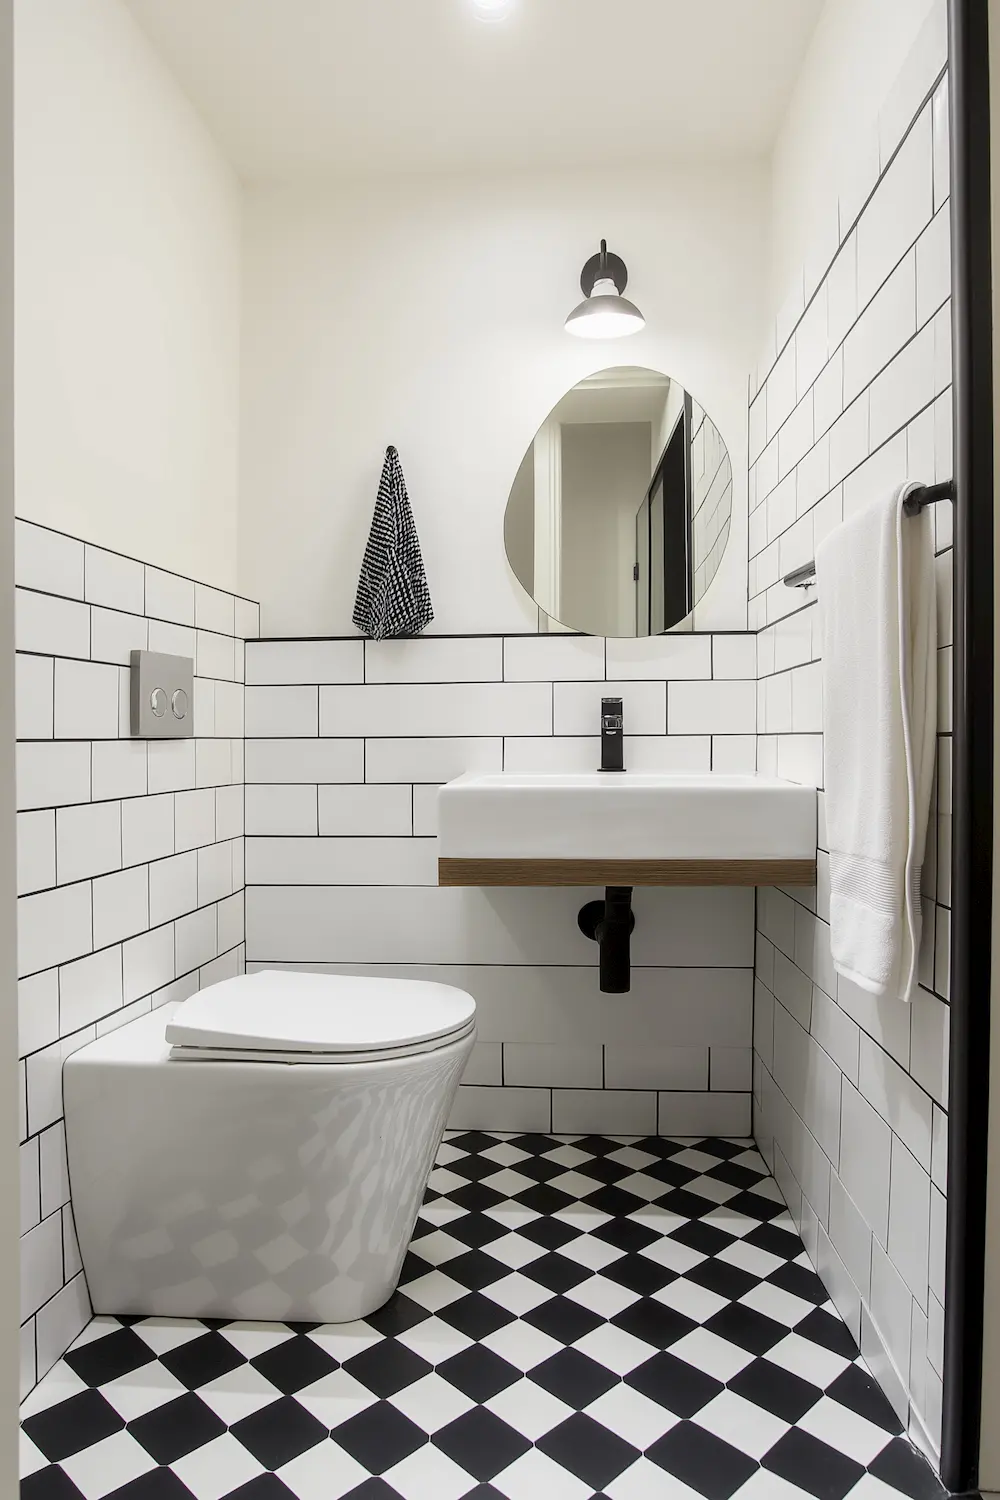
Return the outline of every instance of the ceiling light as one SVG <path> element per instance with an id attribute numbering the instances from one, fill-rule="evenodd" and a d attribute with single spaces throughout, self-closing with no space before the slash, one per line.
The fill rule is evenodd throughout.
<path id="1" fill-rule="evenodd" d="M 499 21 L 506 17 L 513 7 L 513 0 L 472 0 L 473 11 L 478 18 L 485 21 Z"/>
<path id="2" fill-rule="evenodd" d="M 598 339 L 623 337 L 637 332 L 645 326 L 645 319 L 637 307 L 622 295 L 628 282 L 628 274 L 624 261 L 607 250 L 606 240 L 602 240 L 600 253 L 590 258 L 584 266 L 580 280 L 585 299 L 566 317 L 565 330 L 575 336 Z"/>

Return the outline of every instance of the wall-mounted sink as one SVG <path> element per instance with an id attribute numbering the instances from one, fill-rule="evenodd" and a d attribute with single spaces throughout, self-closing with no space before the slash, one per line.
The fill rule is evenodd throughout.
<path id="1" fill-rule="evenodd" d="M 744 774 L 597 773 L 463 775 L 439 791 L 439 882 L 443 885 L 577 885 L 814 884 L 816 864 L 816 790 L 772 778 Z"/>

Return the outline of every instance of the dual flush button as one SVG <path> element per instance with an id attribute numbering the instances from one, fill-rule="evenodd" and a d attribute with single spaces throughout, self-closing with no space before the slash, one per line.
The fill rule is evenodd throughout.
<path id="1" fill-rule="evenodd" d="M 187 716 L 189 705 L 189 699 L 187 694 L 183 689 L 177 688 L 171 695 L 169 699 L 169 708 L 174 717 L 179 720 L 183 720 Z M 163 718 L 167 712 L 168 704 L 167 692 L 161 688 L 154 688 L 150 696 L 150 707 L 154 716 L 158 718 Z"/>
<path id="2" fill-rule="evenodd" d="M 193 691 L 194 664 L 192 658 L 146 651 L 132 651 L 131 656 L 131 682 L 130 686 L 131 732 L 133 736 L 146 739 L 185 738 L 194 736 Z"/>

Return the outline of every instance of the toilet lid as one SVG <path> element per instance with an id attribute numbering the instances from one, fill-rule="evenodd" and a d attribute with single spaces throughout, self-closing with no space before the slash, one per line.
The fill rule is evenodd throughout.
<path id="1" fill-rule="evenodd" d="M 420 981 L 276 971 L 264 971 L 230 979 L 202 990 L 179 1005 L 166 1027 L 165 1038 L 172 1046 L 280 1053 L 358 1054 L 414 1046 L 468 1030 L 476 1013 L 473 997 L 452 986 Z"/>

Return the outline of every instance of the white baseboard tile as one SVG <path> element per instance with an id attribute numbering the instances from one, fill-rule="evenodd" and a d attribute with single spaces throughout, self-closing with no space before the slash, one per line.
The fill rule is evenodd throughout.
<path id="1" fill-rule="evenodd" d="M 557 1133 L 593 1133 L 619 1135 L 647 1135 L 657 1133 L 657 1108 L 655 1092 L 622 1091 L 597 1089 L 557 1089 L 553 1091 L 552 1128 Z"/>
<path id="2" fill-rule="evenodd" d="M 496 1042 L 484 1042 L 476 1041 L 463 1074 L 463 1084 L 470 1086 L 475 1085 L 500 1086 L 503 1081 L 502 1045 Z"/>
<path id="3" fill-rule="evenodd" d="M 503 1083 L 514 1086 L 537 1086 L 559 1088 L 601 1089 L 603 1084 L 603 1050 L 600 1044 L 565 1044 L 503 1043 Z"/>
<path id="4" fill-rule="evenodd" d="M 551 1128 L 551 1092 L 547 1089 L 519 1088 L 498 1088 L 461 1085 L 447 1127 L 452 1130 L 474 1129 L 514 1133 L 533 1132 L 548 1132 Z"/>
<path id="5" fill-rule="evenodd" d="M 84 1276 L 81 1271 L 61 1289 L 37 1314 L 35 1321 L 37 1345 L 37 1373 L 39 1379 L 60 1359 L 63 1353 L 75 1340 L 90 1320 L 92 1312 Z"/>
<path id="6" fill-rule="evenodd" d="M 862 1327 L 862 1302 L 860 1293 L 822 1225 L 818 1225 L 817 1237 L 817 1256 L 816 1267 L 838 1311 L 860 1347 Z"/>
<path id="7" fill-rule="evenodd" d="M 605 1085 L 610 1088 L 699 1091 L 709 1087 L 709 1049 L 705 1047 L 658 1046 L 653 1043 L 624 1045 L 614 1042 L 605 1047 Z"/>
<path id="8" fill-rule="evenodd" d="M 861 1305 L 861 1351 L 872 1373 L 889 1400 L 901 1422 L 907 1426 L 909 1413 L 909 1400 L 906 1387 L 880 1333 L 867 1308 Z"/>
<path id="9" fill-rule="evenodd" d="M 702 1136 L 749 1137 L 751 1133 L 751 1092 L 742 1093 L 699 1093 L 661 1092 L 658 1096 L 657 1130 L 661 1136 Z"/>

